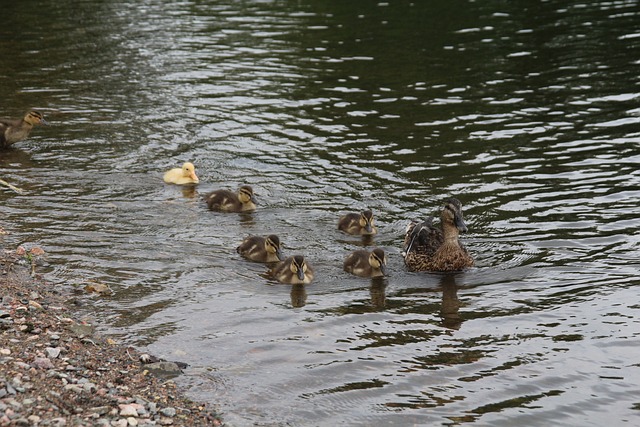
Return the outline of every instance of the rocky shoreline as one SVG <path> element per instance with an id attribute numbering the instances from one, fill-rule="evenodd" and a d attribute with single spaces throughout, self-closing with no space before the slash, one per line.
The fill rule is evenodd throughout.
<path id="1" fill-rule="evenodd" d="M 33 255 L 23 251 L 3 250 L 0 258 L 0 426 L 181 426 L 221 426 L 223 422 L 213 409 L 187 399 L 171 380 L 165 380 L 153 375 L 148 356 L 96 334 L 93 327 L 79 319 L 67 302 L 69 290 L 59 289 L 47 283 L 33 271 Z"/>

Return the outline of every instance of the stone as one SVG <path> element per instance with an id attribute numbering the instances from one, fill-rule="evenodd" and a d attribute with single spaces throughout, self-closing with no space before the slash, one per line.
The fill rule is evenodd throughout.
<path id="1" fill-rule="evenodd" d="M 72 324 L 68 326 L 70 327 L 69 328 L 72 332 L 78 336 L 88 336 L 92 335 L 94 331 L 94 327 L 92 325 L 86 324 Z"/>
<path id="2" fill-rule="evenodd" d="M 59 356 L 61 351 L 59 347 L 46 347 L 45 351 L 46 351 L 48 356 L 50 359 L 54 359 L 58 357 Z"/>
<path id="3" fill-rule="evenodd" d="M 38 425 L 39 422 L 40 424 L 41 419 L 42 418 L 37 415 L 30 415 L 27 419 L 30 423 L 30 425 Z"/>
<path id="4" fill-rule="evenodd" d="M 137 417 L 138 413 L 136 409 L 133 405 L 127 404 L 121 404 L 120 406 L 119 404 L 120 411 L 119 415 L 122 417 Z"/>
<path id="5" fill-rule="evenodd" d="M 44 310 L 42 306 L 42 305 L 35 301 L 31 300 L 30 300 L 28 304 L 30 309 L 33 311 L 40 311 Z"/>
<path id="6" fill-rule="evenodd" d="M 138 420 L 136 418 L 132 417 L 128 417 L 127 420 L 129 426 L 138 426 Z"/>
<path id="7" fill-rule="evenodd" d="M 160 414 L 166 417 L 170 417 L 169 418 L 176 416 L 176 412 L 175 408 L 171 407 L 168 407 L 161 410 L 160 409 Z"/>
<path id="8" fill-rule="evenodd" d="M 11 354 L 11 350 L 9 349 L 8 349 L 2 348 L 4 349 L 0 349 L 0 355 L 7 356 Z"/>
<path id="9" fill-rule="evenodd" d="M 52 369 L 55 367 L 49 358 L 41 357 L 35 359 L 33 363 L 37 368 L 42 369 Z"/>

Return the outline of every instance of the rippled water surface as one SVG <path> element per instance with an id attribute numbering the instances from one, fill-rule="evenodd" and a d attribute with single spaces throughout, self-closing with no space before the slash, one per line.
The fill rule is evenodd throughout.
<path id="1" fill-rule="evenodd" d="M 640 17 L 638 1 L 564 2 L 431 1 L 427 2 L 267 1 L 59 1 L 43 8 L 28 0 L 5 6 L 0 37 L 0 89 L 2 116 L 19 116 L 30 108 L 42 109 L 52 126 L 35 129 L 29 139 L 0 154 L 0 177 L 25 190 L 24 195 L 0 189 L 0 225 L 11 234 L 0 237 L 5 247 L 40 245 L 48 252 L 43 270 L 54 284 L 67 285 L 92 280 L 108 284 L 115 292 L 110 299 L 77 294 L 103 331 L 155 355 L 191 364 L 179 380 L 193 398 L 217 405 L 230 425 L 637 425 L 640 421 L 639 201 L 640 197 Z M 476 259 L 476 267 L 457 274 L 409 273 L 399 257 L 407 220 L 436 213 L 441 202 L 452 195 L 462 200 L 469 233 L 462 238 Z M 316 280 L 304 289 L 275 284 L 265 277 L 265 266 L 240 260 L 234 249 L 245 235 L 278 233 L 288 254 L 303 253 L 316 270 Z M 200 198 L 206 192 L 248 183 L 258 192 L 259 208 L 253 215 L 209 213 Z M 389 255 L 390 276 L 380 281 L 351 277 L 340 269 L 347 252 L 375 243 Z M 341 214 L 372 208 L 380 231 L 371 243 L 339 233 L 335 225 Z M 161 173 L 188 160 L 194 161 L 202 183 L 194 189 L 164 185 Z"/>

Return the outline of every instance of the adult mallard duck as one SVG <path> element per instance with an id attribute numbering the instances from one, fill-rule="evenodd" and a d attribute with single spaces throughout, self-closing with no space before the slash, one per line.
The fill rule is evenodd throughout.
<path id="1" fill-rule="evenodd" d="M 247 185 L 239 187 L 237 194 L 227 190 L 217 190 L 212 192 L 205 196 L 205 200 L 210 210 L 213 210 L 227 212 L 244 212 L 256 210 L 256 200 L 252 188 Z"/>
<path id="2" fill-rule="evenodd" d="M 244 239 L 242 243 L 237 248 L 237 252 L 243 257 L 252 261 L 266 263 L 277 262 L 282 259 L 282 255 L 280 239 L 277 235 L 270 235 L 265 238 L 260 236 L 250 236 Z"/>
<path id="3" fill-rule="evenodd" d="M 306 262 L 303 256 L 299 255 L 295 255 L 288 258 L 278 264 L 270 271 L 273 278 L 282 283 L 295 285 L 302 284 L 309 284 L 314 278 L 314 270 Z"/>
<path id="4" fill-rule="evenodd" d="M 469 254 L 465 247 L 459 242 L 459 233 L 468 231 L 463 218 L 462 209 L 460 201 L 454 198 L 449 198 L 445 202 L 440 215 L 440 228 L 433 226 L 433 218 L 429 218 L 425 221 L 412 221 L 407 227 L 404 243 L 404 249 L 403 253 L 405 265 L 412 271 L 454 271 L 461 270 L 474 264 L 473 258 Z"/>
<path id="5" fill-rule="evenodd" d="M 386 259 L 384 251 L 380 248 L 376 248 L 371 251 L 363 250 L 357 250 L 348 255 L 345 259 L 343 264 L 343 268 L 345 271 L 361 277 L 377 277 L 386 275 Z"/>
<path id="6" fill-rule="evenodd" d="M 374 221 L 373 215 L 371 210 L 366 210 L 359 213 L 350 213 L 343 216 L 339 219 L 338 225 L 338 229 L 352 235 L 373 235 L 377 233 L 377 228 L 373 225 Z"/>
<path id="7" fill-rule="evenodd" d="M 195 184 L 199 183 L 199 179 L 195 172 L 195 166 L 189 162 L 185 162 L 181 168 L 174 168 L 168 171 L 164 174 L 163 179 L 165 183 L 181 185 L 190 184 Z"/>
<path id="8" fill-rule="evenodd" d="M 41 124 L 46 125 L 48 124 L 41 113 L 36 111 L 30 111 L 21 119 L 0 119 L 0 148 L 6 148 L 15 143 L 27 138 L 34 126 Z"/>

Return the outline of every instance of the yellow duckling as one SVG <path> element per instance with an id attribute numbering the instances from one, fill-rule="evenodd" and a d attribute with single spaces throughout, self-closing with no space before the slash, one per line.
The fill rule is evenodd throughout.
<path id="1" fill-rule="evenodd" d="M 39 124 L 48 125 L 48 123 L 40 112 L 34 111 L 30 111 L 21 119 L 0 119 L 0 148 L 6 148 L 17 142 L 27 138 L 30 132 L 34 126 Z"/>
<path id="2" fill-rule="evenodd" d="M 252 261 L 266 263 L 277 262 L 282 259 L 282 254 L 280 240 L 277 235 L 270 235 L 265 238 L 260 236 L 250 236 L 244 239 L 242 243 L 237 248 L 237 252 L 242 256 Z"/>
<path id="3" fill-rule="evenodd" d="M 462 209 L 460 201 L 454 198 L 446 200 L 441 212 L 440 229 L 432 225 L 432 217 L 422 222 L 414 221 L 408 225 L 405 237 L 403 253 L 405 264 L 411 271 L 456 271 L 473 266 L 474 261 L 466 249 L 459 241 L 459 233 L 468 231 L 463 219 Z"/>
<path id="4" fill-rule="evenodd" d="M 174 168 L 168 171 L 164 174 L 163 179 L 165 183 L 181 185 L 190 184 L 199 184 L 199 179 L 195 172 L 195 166 L 189 162 L 185 162 L 181 168 Z"/>
<path id="5" fill-rule="evenodd" d="M 205 196 L 205 200 L 210 210 L 213 210 L 227 212 L 244 212 L 256 210 L 256 200 L 252 188 L 248 184 L 240 187 L 237 194 L 234 193 L 228 190 L 217 190 L 212 192 Z"/>
<path id="6" fill-rule="evenodd" d="M 303 256 L 299 255 L 295 255 L 290 257 L 276 265 L 271 271 L 273 278 L 284 284 L 291 284 L 295 285 L 308 284 L 314 279 L 314 271 L 306 262 Z"/>
<path id="7" fill-rule="evenodd" d="M 373 225 L 374 221 L 373 215 L 371 210 L 366 210 L 360 213 L 350 213 L 343 216 L 339 219 L 338 225 L 338 229 L 352 235 L 373 235 L 377 233 L 377 228 Z"/>
<path id="8" fill-rule="evenodd" d="M 366 250 L 356 250 L 347 256 L 344 261 L 343 268 L 346 272 L 362 277 L 378 277 L 386 275 L 386 259 L 384 251 L 379 248 L 375 248 L 370 252 Z"/>

